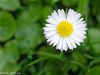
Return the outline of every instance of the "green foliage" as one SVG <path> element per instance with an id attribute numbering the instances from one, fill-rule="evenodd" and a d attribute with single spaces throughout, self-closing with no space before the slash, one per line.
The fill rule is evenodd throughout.
<path id="1" fill-rule="evenodd" d="M 0 41 L 5 41 L 9 39 L 14 35 L 16 27 L 16 25 L 15 21 L 10 13 L 2 11 L 0 13 Z"/>
<path id="2" fill-rule="evenodd" d="M 14 40 L 7 42 L 4 47 L 5 51 L 4 49 L 5 53 L 4 51 L 5 55 L 7 55 L 6 59 L 7 58 L 10 62 L 17 62 L 15 61 L 19 59 L 19 53 L 17 47 L 17 42 Z"/>
<path id="3" fill-rule="evenodd" d="M 47 16 L 50 15 L 52 11 L 52 8 L 49 6 L 44 6 L 43 11 L 43 17 L 45 18 L 49 17 Z"/>
<path id="4" fill-rule="evenodd" d="M 89 3 L 88 5 L 88 0 L 78 0 L 78 5 L 77 9 L 83 16 L 88 14 L 89 10 L 88 8 L 90 7 L 88 7 Z"/>
<path id="5" fill-rule="evenodd" d="M 0 0 L 0 8 L 1 8 L 5 10 L 9 10 L 13 11 L 19 8 L 20 6 L 19 0 Z"/>
<path id="6" fill-rule="evenodd" d="M 66 6 L 72 6 L 77 5 L 75 4 L 79 1 L 77 0 L 62 0 L 62 3 Z"/>
<path id="7" fill-rule="evenodd" d="M 99 55 L 100 53 L 100 49 L 99 51 L 100 47 L 100 37 L 99 39 L 100 35 L 100 30 L 99 29 L 95 29 L 91 28 L 93 29 L 89 29 L 89 35 L 90 33 L 89 37 L 90 35 L 90 41 L 93 46 L 93 52 Z"/>
<path id="8" fill-rule="evenodd" d="M 99 75 L 100 73 L 100 65 L 98 65 L 96 66 L 91 68 L 90 71 L 85 75 Z"/>
<path id="9" fill-rule="evenodd" d="M 19 55 L 16 43 L 17 42 L 13 40 L 8 42 L 7 42 L 4 47 L 5 48 L 0 48 L 0 62 L 1 60 L 0 65 L 0 72 L 6 72 L 11 73 L 9 72 L 14 72 L 18 71 L 20 67 L 17 63 L 18 58 L 19 60 Z"/>
<path id="10" fill-rule="evenodd" d="M 34 5 L 32 7 L 32 5 L 28 7 L 27 11 L 26 9 L 23 10 L 20 15 L 16 21 L 17 21 L 17 25 L 16 32 L 15 36 L 18 43 L 19 47 L 23 49 L 28 48 L 34 48 L 35 47 L 43 41 L 43 34 L 42 36 L 43 31 L 42 31 L 41 27 L 38 22 L 36 22 L 42 15 L 41 14 L 43 13 L 38 14 L 38 11 L 39 13 L 41 8 L 40 5 L 37 5 L 36 4 Z M 35 6 L 35 5 L 37 6 L 35 8 L 31 8 L 34 7 Z M 24 52 L 23 50 L 22 52 Z"/>
<path id="11" fill-rule="evenodd" d="M 0 73 L 8 73 L 10 74 L 12 72 L 16 73 L 20 73 L 23 75 L 100 75 L 100 10 L 99 8 L 100 0 L 74 0 L 0 0 Z M 52 47 L 47 44 L 43 34 L 43 28 L 49 15 L 51 15 L 52 11 L 55 10 L 59 9 L 60 8 L 66 10 L 67 7 L 67 9 L 72 8 L 76 10 L 82 14 L 82 17 L 84 17 L 86 21 L 88 29 L 87 32 L 87 37 L 85 41 L 81 46 L 77 48 L 73 51 L 61 52 L 55 48 Z"/>

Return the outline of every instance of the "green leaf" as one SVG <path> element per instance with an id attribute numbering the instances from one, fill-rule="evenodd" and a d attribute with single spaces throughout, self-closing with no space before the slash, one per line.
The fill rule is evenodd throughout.
<path id="1" fill-rule="evenodd" d="M 51 46 L 45 46 L 41 48 L 40 48 L 39 52 L 43 52 L 54 53 L 54 52 L 57 53 L 57 50 Z"/>
<path id="2" fill-rule="evenodd" d="M 17 74 L 16 73 L 20 68 L 18 64 L 14 64 L 13 62 L 13 64 L 8 62 L 4 68 L 2 72 L 5 72 L 6 74 L 6 72 L 10 75 L 11 75 L 12 72 L 13 75 Z M 20 75 L 22 73 L 18 72 L 19 74 Z"/>
<path id="3" fill-rule="evenodd" d="M 54 4 L 58 2 L 60 0 L 51 0 L 52 4 Z"/>
<path id="4" fill-rule="evenodd" d="M 98 8 L 100 4 L 100 0 L 94 1 L 96 0 L 91 0 L 90 3 L 92 6 L 92 11 L 91 9 L 92 15 L 96 15 L 95 16 L 99 14 L 100 12 L 99 8 Z"/>
<path id="5" fill-rule="evenodd" d="M 40 4 L 34 4 L 30 5 L 27 7 L 28 8 L 23 10 L 18 18 L 19 19 L 23 21 L 30 21 L 34 22 L 40 19 L 42 15 L 41 9 L 42 9 Z"/>
<path id="6" fill-rule="evenodd" d="M 13 11 L 19 8 L 20 6 L 19 0 L 0 0 L 0 8 L 1 8 L 5 10 L 9 10 Z"/>
<path id="7" fill-rule="evenodd" d="M 39 16 L 38 12 L 41 12 L 37 10 L 41 9 L 40 8 L 40 6 L 36 7 L 36 11 L 35 8 L 30 8 L 28 12 L 28 9 L 27 11 L 23 11 L 21 15 L 19 16 L 17 20 L 17 24 L 16 35 L 15 36 L 18 42 L 18 44 L 21 49 L 25 49 L 29 50 L 29 48 L 34 48 L 43 41 L 43 31 L 42 30 L 44 29 L 41 28 L 41 24 L 34 22 L 38 19 L 39 19 L 40 16 Z"/>
<path id="8" fill-rule="evenodd" d="M 98 65 L 93 67 L 89 70 L 90 71 L 85 74 L 87 75 L 100 75 L 100 65 Z"/>
<path id="9" fill-rule="evenodd" d="M 27 23 L 29 24 L 21 25 L 23 24 L 18 24 L 16 34 L 16 38 L 18 42 L 19 47 L 22 48 L 34 48 L 35 47 L 43 41 L 43 38 L 40 27 L 39 28 L 39 24 L 35 24 L 34 22 L 33 24 Z M 20 22 L 19 21 L 19 23 L 20 23 Z"/>
<path id="10" fill-rule="evenodd" d="M 59 1 L 60 0 L 47 0 L 47 3 L 53 5 Z"/>
<path id="11" fill-rule="evenodd" d="M 71 6 L 75 5 L 78 1 L 79 0 L 62 0 L 62 3 L 66 6 Z"/>
<path id="12" fill-rule="evenodd" d="M 56 59 L 63 61 L 63 58 L 62 60 L 58 54 L 55 55 L 50 53 L 44 52 L 39 52 L 38 54 L 48 57 L 50 57 Z"/>
<path id="13" fill-rule="evenodd" d="M 16 25 L 15 21 L 11 15 L 12 14 L 10 14 L 6 12 L 1 11 L 0 14 L 0 41 L 5 41 L 9 39 L 14 35 L 15 31 Z"/>
<path id="14" fill-rule="evenodd" d="M 63 71 L 61 70 L 64 65 L 65 67 L 65 63 L 61 61 L 57 60 L 52 60 L 51 58 L 51 62 L 49 59 L 48 64 L 47 62 L 45 66 L 46 74 L 47 75 L 68 75 L 67 70 L 68 66 L 66 66 L 66 67 Z M 54 66 L 55 66 L 55 67 L 54 68 Z"/>
<path id="15" fill-rule="evenodd" d="M 89 28 L 89 33 L 91 42 L 97 44 L 95 43 L 99 43 L 100 41 L 99 36 L 100 38 L 100 30 L 96 28 L 91 28 L 90 30 Z"/>
<path id="16" fill-rule="evenodd" d="M 6 60 L 4 55 L 3 48 L 0 47 L 0 72 L 4 70 L 3 69 L 5 66 L 7 61 Z"/>
<path id="17" fill-rule="evenodd" d="M 19 66 L 16 64 L 16 58 L 15 58 L 16 53 L 13 53 L 13 54 L 12 53 L 10 53 L 11 51 L 9 49 L 10 49 L 10 47 L 15 46 L 13 45 L 11 46 L 10 44 L 12 43 L 8 42 L 8 44 L 6 44 L 6 48 L 2 48 L 0 47 L 0 72 L 8 72 L 9 73 L 9 72 L 15 72 L 18 71 L 19 68 Z M 15 50 L 13 47 L 12 52 L 14 52 L 13 49 Z M 11 62 L 11 59 L 13 59 L 13 62 Z M 9 51 L 4 50 L 7 48 L 7 50 L 9 50 Z M 14 44 L 13 42 L 12 44 Z M 9 47 L 8 46 L 9 46 Z M 11 55 L 10 55 L 11 54 Z M 15 54 L 15 55 L 14 54 Z"/>
<path id="18" fill-rule="evenodd" d="M 88 7 L 89 9 L 88 4 L 88 0 L 78 0 L 78 6 L 77 11 L 83 15 L 86 16 L 88 13 L 89 12 Z"/>
<path id="19" fill-rule="evenodd" d="M 52 11 L 52 7 L 48 6 L 44 6 L 43 11 L 43 17 L 46 18 L 50 15 Z"/>
<path id="20" fill-rule="evenodd" d="M 71 63 L 71 67 L 73 71 L 76 71 L 78 68 L 78 66 L 82 68 L 86 68 L 84 65 L 86 62 L 87 61 L 85 57 L 81 52 L 75 51 L 72 53 L 71 59 L 72 59 Z"/>
<path id="21" fill-rule="evenodd" d="M 72 56 L 73 60 L 82 64 L 85 64 L 86 63 L 86 59 L 84 55 L 80 52 L 76 51 L 75 50 L 72 54 Z"/>
<path id="22" fill-rule="evenodd" d="M 41 48 L 36 54 L 39 54 L 40 57 L 46 57 L 44 56 L 56 59 L 63 61 L 64 61 L 65 58 L 60 56 L 60 53 L 57 53 L 57 50 L 54 48 L 50 46 L 45 46 Z"/>
<path id="23" fill-rule="evenodd" d="M 15 36 L 18 42 L 19 47 L 22 49 L 24 49 L 23 53 L 25 50 L 26 48 L 28 53 L 29 48 L 34 48 L 43 41 L 43 37 L 42 34 L 43 32 L 42 31 L 41 24 L 35 22 L 38 20 L 39 20 L 42 15 L 42 12 L 40 12 L 41 10 L 41 5 L 37 4 L 32 4 L 34 5 L 30 5 L 27 10 L 23 10 L 23 11 L 20 16 L 19 16 L 17 20 L 17 24 L 16 35 Z M 41 13 L 38 13 L 39 12 Z"/>
<path id="24" fill-rule="evenodd" d="M 50 58 L 48 57 L 43 57 L 38 59 L 34 61 L 33 61 L 27 65 L 26 66 L 26 67 L 29 66 L 33 65 L 40 62 L 45 60 Z"/>
<path id="25" fill-rule="evenodd" d="M 90 41 L 94 49 L 93 48 L 93 52 L 99 55 L 100 53 L 100 49 L 99 51 L 100 47 L 100 37 L 99 39 L 100 35 L 100 30 L 98 29 L 93 28 L 89 29 L 89 31 Z"/>
<path id="26" fill-rule="evenodd" d="M 27 14 L 30 14 L 30 20 L 32 17 L 32 20 L 36 21 L 41 18 L 42 14 L 41 10 L 42 8 L 40 7 L 43 7 L 39 4 L 32 4 L 34 5 L 30 5 L 29 8 L 29 13 Z"/>
<path id="27" fill-rule="evenodd" d="M 19 52 L 17 48 L 17 42 L 14 40 L 7 42 L 4 47 L 5 51 L 4 49 L 6 57 L 8 61 L 14 63 L 18 60 L 19 56 Z"/>

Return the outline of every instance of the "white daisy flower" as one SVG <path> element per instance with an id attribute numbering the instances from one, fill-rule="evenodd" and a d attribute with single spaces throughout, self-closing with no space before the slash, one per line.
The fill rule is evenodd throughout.
<path id="1" fill-rule="evenodd" d="M 44 33 L 47 40 L 48 43 L 49 41 L 50 45 L 54 44 L 52 45 L 57 47 L 55 48 L 58 49 L 62 51 L 65 50 L 66 52 L 69 48 L 70 49 L 72 50 L 78 46 L 76 45 L 80 45 L 81 41 L 82 43 L 86 37 L 85 35 L 86 33 L 86 29 L 87 31 L 85 20 L 84 22 L 82 17 L 81 19 L 81 14 L 74 11 L 75 10 L 69 9 L 67 14 L 66 15 L 63 9 L 61 11 L 59 8 L 57 12 L 54 10 L 51 16 L 48 16 L 47 23 L 43 29 L 44 29 Z"/>

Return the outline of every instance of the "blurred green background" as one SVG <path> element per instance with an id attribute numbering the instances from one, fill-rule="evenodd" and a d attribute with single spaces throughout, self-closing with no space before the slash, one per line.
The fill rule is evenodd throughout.
<path id="1" fill-rule="evenodd" d="M 16 72 L 21 74 L 18 75 L 100 75 L 100 0 L 0 0 L 0 71 L 0 75 L 4 75 L 2 74 L 1 73 L 7 73 L 7 72 L 11 75 L 11 72 Z M 87 24 L 88 29 L 87 34 L 87 38 L 86 38 L 84 43 L 82 43 L 80 47 L 78 47 L 74 50 L 73 51 L 69 50 L 66 52 L 62 52 L 58 50 L 57 50 L 51 46 L 49 46 L 44 37 L 42 28 L 44 27 L 46 22 L 47 16 L 51 14 L 53 10 L 62 9 L 66 10 L 67 7 L 67 9 L 71 8 L 78 12 L 80 12 L 85 19 Z"/>

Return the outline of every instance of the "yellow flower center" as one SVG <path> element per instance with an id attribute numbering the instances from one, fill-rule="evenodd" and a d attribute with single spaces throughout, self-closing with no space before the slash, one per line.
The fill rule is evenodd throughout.
<path id="1" fill-rule="evenodd" d="M 57 27 L 57 31 L 60 36 L 65 37 L 70 35 L 73 31 L 73 27 L 71 23 L 67 21 L 63 21 L 59 23 Z"/>

